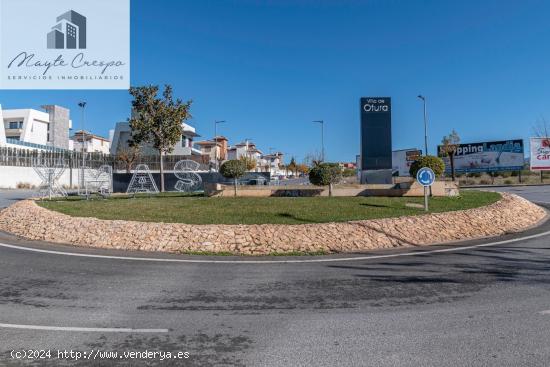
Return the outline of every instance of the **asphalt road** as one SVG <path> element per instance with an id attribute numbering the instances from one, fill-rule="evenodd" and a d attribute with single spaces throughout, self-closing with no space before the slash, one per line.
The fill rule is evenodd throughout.
<path id="1" fill-rule="evenodd" d="M 0 209 L 8 206 L 14 203 L 19 200 L 25 199 L 31 197 L 36 196 L 36 191 L 30 190 L 12 190 L 0 189 Z"/>
<path id="2" fill-rule="evenodd" d="M 487 189 L 488 190 L 503 192 L 507 192 L 519 195 L 527 199 L 535 202 L 550 203 L 550 185 L 541 185 L 539 186 L 516 186 L 502 187 L 498 187 Z"/>
<path id="3" fill-rule="evenodd" d="M 0 365 L 62 366 L 67 365 L 238 366 L 550 366 L 550 261 L 550 222 L 525 234 L 506 236 L 507 242 L 485 247 L 472 247 L 492 242 L 488 240 L 467 242 L 468 249 L 456 249 L 460 245 L 376 252 L 344 262 L 341 256 L 328 257 L 332 262 L 277 263 L 201 263 L 134 260 L 77 256 L 30 251 L 0 246 Z M 189 352 L 189 359 L 163 361 L 152 359 L 80 360 L 58 359 L 57 350 L 92 352 L 154 351 Z M 33 249 L 99 255 L 126 255 L 122 252 L 90 250 L 23 241 L 0 234 L 0 242 Z M 52 359 L 25 361 L 10 358 L 11 350 L 52 350 Z M 13 328 L 37 326 L 78 329 L 41 330 Z M 160 260 L 198 259 L 180 256 L 159 255 Z M 522 194 L 542 198 L 547 193 L 525 190 Z M 216 257 L 201 260 L 227 261 L 248 259 Z M 130 253 L 135 257 L 155 257 L 151 254 Z M 328 259 L 299 257 L 292 260 Z M 458 250 L 445 252 L 432 252 L 445 249 Z M 517 239 L 528 235 L 536 237 Z"/>

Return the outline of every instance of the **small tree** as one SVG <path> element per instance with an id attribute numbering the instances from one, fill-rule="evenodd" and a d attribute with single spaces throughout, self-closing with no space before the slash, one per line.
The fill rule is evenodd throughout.
<path id="1" fill-rule="evenodd" d="M 222 164 L 220 168 L 220 172 L 224 177 L 228 178 L 232 178 L 234 181 L 234 196 L 237 197 L 237 179 L 243 176 L 247 172 L 245 164 L 242 160 L 228 160 Z"/>
<path id="2" fill-rule="evenodd" d="M 332 193 L 333 185 L 338 183 L 342 178 L 342 172 L 338 164 L 334 163 L 321 163 L 316 165 L 309 170 L 309 180 L 313 185 L 322 186 L 329 186 L 329 197 L 332 197 Z"/>
<path id="3" fill-rule="evenodd" d="M 441 156 L 448 156 L 450 165 L 452 181 L 455 181 L 455 174 L 454 159 L 460 143 L 460 138 L 457 132 L 453 129 L 451 133 L 447 136 L 444 136 L 442 140 L 442 144 L 440 147 L 440 152 L 439 152 Z"/>
<path id="4" fill-rule="evenodd" d="M 296 161 L 294 157 L 292 157 L 290 162 L 287 166 L 287 170 L 289 170 L 296 175 L 296 172 L 298 167 Z"/>
<path id="5" fill-rule="evenodd" d="M 131 170 L 135 162 L 139 159 L 140 155 L 140 150 L 139 146 L 129 146 L 131 147 L 120 149 L 117 154 L 115 158 L 119 161 L 124 163 L 125 167 L 127 173 L 131 173 Z"/>
<path id="6" fill-rule="evenodd" d="M 242 155 L 239 159 L 241 161 L 245 164 L 247 172 L 248 171 L 253 171 L 257 167 L 257 163 L 256 160 L 250 157 Z"/>
<path id="7" fill-rule="evenodd" d="M 445 169 L 445 165 L 442 159 L 438 157 L 432 156 L 423 156 L 417 160 L 412 163 L 409 172 L 412 177 L 416 177 L 417 173 L 421 168 L 426 167 L 431 168 L 436 176 L 441 176 Z"/>
<path id="8" fill-rule="evenodd" d="M 307 174 L 309 171 L 309 167 L 305 164 L 302 163 L 297 165 L 297 171 L 301 173 L 302 174 Z"/>
<path id="9" fill-rule="evenodd" d="M 160 162 L 161 192 L 164 192 L 164 179 L 163 156 L 173 151 L 175 145 L 181 140 L 183 131 L 182 123 L 191 117 L 190 108 L 192 101 L 183 102 L 179 99 L 173 100 L 173 95 L 172 86 L 166 85 L 161 98 L 158 97 L 159 90 L 159 86 L 130 87 L 130 93 L 133 97 L 132 105 L 133 111 L 133 115 L 129 122 L 132 133 L 132 139 L 135 144 L 148 143 L 159 152 Z"/>
<path id="10" fill-rule="evenodd" d="M 342 172 L 343 176 L 346 177 L 352 177 L 356 176 L 356 170 L 349 168 L 345 168 Z"/>

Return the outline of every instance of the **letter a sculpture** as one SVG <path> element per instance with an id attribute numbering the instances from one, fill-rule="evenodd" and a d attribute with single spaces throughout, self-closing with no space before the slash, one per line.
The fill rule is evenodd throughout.
<path id="1" fill-rule="evenodd" d="M 193 192 L 197 191 L 201 188 L 202 184 L 202 179 L 200 175 L 195 172 L 200 168 L 200 163 L 190 160 L 181 160 L 176 163 L 174 167 L 174 173 L 178 180 L 175 186 L 175 190 L 182 192 Z"/>
<path id="2" fill-rule="evenodd" d="M 127 189 L 127 194 L 134 193 L 149 193 L 149 194 L 153 193 L 155 194 L 159 192 L 156 184 L 153 178 L 148 166 L 145 164 L 138 164 L 136 168 L 129 185 Z"/>

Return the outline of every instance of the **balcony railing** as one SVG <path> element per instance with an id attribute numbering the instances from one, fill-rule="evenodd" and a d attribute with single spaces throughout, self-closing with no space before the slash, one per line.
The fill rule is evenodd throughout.
<path id="1" fill-rule="evenodd" d="M 51 146 L 50 146 L 39 144 L 26 142 L 15 139 L 10 138 L 6 138 L 6 143 L 25 147 L 39 149 L 56 152 L 63 152 L 68 150 Z"/>

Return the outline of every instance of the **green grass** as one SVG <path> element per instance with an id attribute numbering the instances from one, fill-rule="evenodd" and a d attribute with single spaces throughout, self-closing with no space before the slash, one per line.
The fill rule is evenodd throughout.
<path id="1" fill-rule="evenodd" d="M 200 224 L 259 224 L 266 223 L 289 224 L 318 223 L 336 221 L 358 220 L 424 214 L 423 209 L 405 206 L 409 203 L 423 204 L 423 198 L 354 197 L 337 197 L 279 198 L 275 197 L 263 198 L 210 198 L 199 196 L 165 194 L 160 196 L 142 196 L 135 198 L 120 196 L 102 200 L 83 200 L 79 198 L 70 198 L 66 200 L 40 201 L 39 205 L 52 210 L 79 217 L 94 217 L 102 219 L 119 219 L 137 221 Z M 465 209 L 488 205 L 498 200 L 501 196 L 496 193 L 476 191 L 463 191 L 460 197 L 452 198 L 430 198 L 430 212 L 439 212 Z"/>

